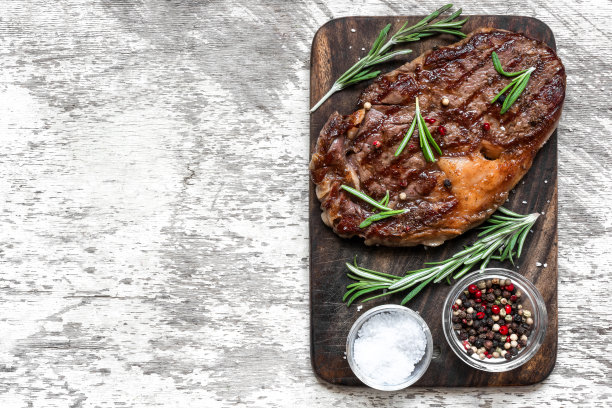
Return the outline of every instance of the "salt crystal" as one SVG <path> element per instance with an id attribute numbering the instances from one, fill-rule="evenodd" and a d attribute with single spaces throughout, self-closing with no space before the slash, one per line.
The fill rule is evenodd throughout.
<path id="1" fill-rule="evenodd" d="M 352 49 L 352 46 L 349 46 L 349 49 Z"/>
<path id="2" fill-rule="evenodd" d="M 539 267 L 543 266 L 542 265 L 542 263 L 538 262 L 536 262 L 536 266 Z"/>
<path id="3" fill-rule="evenodd" d="M 355 33 L 356 31 L 357 30 L 353 28 L 352 30 L 351 28 L 351 32 Z"/>
<path id="4" fill-rule="evenodd" d="M 522 204 L 527 204 L 527 201 L 522 201 Z"/>
<path id="5" fill-rule="evenodd" d="M 506 130 L 504 126 L 502 126 L 499 128 L 503 131 L 505 131 Z"/>
<path id="6" fill-rule="evenodd" d="M 541 215 L 545 215 L 545 211 L 544 213 L 542 210 Z"/>
<path id="7" fill-rule="evenodd" d="M 547 267 L 547 263 L 544 263 L 543 266 L 545 269 Z"/>
<path id="8" fill-rule="evenodd" d="M 357 310 L 358 312 L 362 310 L 361 309 L 364 307 L 362 305 L 358 305 L 360 306 L 357 306 Z"/>
<path id="9" fill-rule="evenodd" d="M 427 342 L 422 326 L 410 316 L 396 311 L 392 312 L 383 312 L 375 315 L 365 322 L 359 330 L 354 345 L 354 356 L 355 362 L 364 375 L 377 384 L 396 385 L 406 381 L 410 376 L 416 365 L 424 356 Z"/>
<path id="10" fill-rule="evenodd" d="M 548 181 L 549 180 L 544 180 L 545 185 Z"/>
<path id="11" fill-rule="evenodd" d="M 365 48 L 360 49 L 363 51 L 365 51 Z"/>

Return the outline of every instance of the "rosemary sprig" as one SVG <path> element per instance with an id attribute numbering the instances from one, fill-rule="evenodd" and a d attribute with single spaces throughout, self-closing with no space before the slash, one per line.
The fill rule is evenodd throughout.
<path id="1" fill-rule="evenodd" d="M 372 198 L 366 194 L 346 185 L 341 185 L 341 188 L 366 202 L 375 207 L 383 211 L 382 212 L 374 214 L 366 219 L 360 223 L 359 228 L 364 228 L 370 225 L 374 222 L 377 221 L 407 212 L 409 210 L 394 210 L 387 207 L 390 198 L 388 189 L 385 196 L 381 201 L 377 201 Z"/>
<path id="2" fill-rule="evenodd" d="M 376 77 L 381 71 L 372 71 L 371 67 L 391 59 L 397 56 L 412 53 L 409 49 L 390 52 L 390 48 L 397 44 L 416 41 L 440 33 L 445 33 L 464 38 L 465 34 L 459 31 L 467 19 L 453 21 L 461 15 L 462 9 L 457 10 L 449 16 L 434 23 L 431 22 L 447 10 L 451 8 L 453 4 L 447 4 L 429 15 L 413 26 L 407 27 L 407 22 L 384 44 L 392 24 L 383 27 L 368 54 L 357 62 L 336 80 L 330 89 L 309 112 L 313 113 L 333 94 L 353 84 Z"/>
<path id="3" fill-rule="evenodd" d="M 416 127 L 418 127 L 419 141 L 421 149 L 426 160 L 430 162 L 436 162 L 430 143 L 431 143 L 440 156 L 442 153 L 440 148 L 433 138 L 421 114 L 419 106 L 419 100 L 416 96 L 416 102 L 415 115 L 411 125 L 400 145 L 395 153 L 395 157 L 399 156 L 409 141 Z"/>
<path id="4" fill-rule="evenodd" d="M 355 259 L 353 264 L 345 264 L 349 270 L 348 277 L 356 281 L 348 286 L 343 298 L 349 307 L 355 300 L 364 295 L 381 290 L 385 292 L 361 300 L 364 302 L 391 294 L 400 292 L 413 288 L 402 301 L 402 306 L 409 301 L 431 282 L 436 283 L 448 278 L 454 273 L 453 279 L 457 279 L 467 273 L 478 264 L 480 269 L 485 269 L 491 260 L 503 261 L 508 260 L 514 265 L 514 260 L 519 258 L 528 233 L 538 218 L 538 213 L 520 215 L 502 207 L 489 219 L 488 223 L 478 235 L 479 239 L 474 243 L 447 260 L 426 263 L 424 268 L 407 272 L 403 277 L 388 274 L 368 269 L 358 266 Z"/>
<path id="5" fill-rule="evenodd" d="M 502 75 L 508 77 L 515 77 L 512 81 L 497 94 L 491 102 L 492 104 L 509 89 L 512 87 L 512 89 L 504 101 L 500 113 L 503 114 L 507 112 L 525 89 L 530 78 L 531 73 L 536 69 L 533 67 L 523 70 L 515 72 L 507 72 L 503 70 L 501 63 L 497 54 L 493 51 L 492 56 L 493 64 L 497 72 Z"/>

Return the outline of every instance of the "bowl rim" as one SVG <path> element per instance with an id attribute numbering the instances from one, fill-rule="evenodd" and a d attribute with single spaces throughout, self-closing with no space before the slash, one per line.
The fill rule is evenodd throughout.
<path id="1" fill-rule="evenodd" d="M 356 377 L 366 385 L 372 388 L 383 391 L 395 391 L 403 389 L 417 382 L 425 373 L 428 369 L 433 356 L 433 339 L 429 327 L 423 318 L 415 311 L 405 306 L 394 304 L 384 304 L 368 310 L 359 317 L 353 324 L 347 337 L 346 348 L 346 357 L 350 367 Z M 354 359 L 353 346 L 360 328 L 371 317 L 376 314 L 390 311 L 396 311 L 407 314 L 420 324 L 426 336 L 426 341 L 425 354 L 417 364 L 424 363 L 417 371 L 416 365 L 408 380 L 397 384 L 391 385 L 378 384 L 371 381 L 359 368 Z"/>
<path id="2" fill-rule="evenodd" d="M 532 282 L 522 275 L 504 268 L 485 268 L 466 275 L 461 280 L 457 281 L 445 299 L 442 311 L 442 329 L 448 344 L 453 351 L 463 362 L 476 369 L 489 372 L 506 372 L 522 366 L 535 356 L 542 344 L 547 331 L 548 319 L 546 305 L 541 294 Z M 453 331 L 451 319 L 451 306 L 464 288 L 475 282 L 497 276 L 511 279 L 513 284 L 521 289 L 524 295 L 528 297 L 533 306 L 534 317 L 537 317 L 536 328 L 530 337 L 528 345 L 516 358 L 503 362 L 475 359 L 465 353 L 464 349 L 457 344 L 459 340 Z"/>

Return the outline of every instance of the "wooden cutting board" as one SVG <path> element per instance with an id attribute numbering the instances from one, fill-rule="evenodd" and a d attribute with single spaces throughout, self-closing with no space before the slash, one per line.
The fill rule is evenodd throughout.
<path id="1" fill-rule="evenodd" d="M 427 372 L 414 386 L 487 386 L 526 385 L 540 382 L 549 375 L 555 365 L 557 349 L 557 138 L 555 133 L 537 155 L 532 167 L 510 196 L 506 207 L 519 213 L 543 212 L 526 242 L 526 248 L 516 268 L 507 263 L 492 263 L 490 267 L 501 266 L 515 270 L 532 280 L 546 300 L 549 322 L 544 343 L 536 356 L 526 364 L 510 372 L 497 374 L 478 371 L 461 362 L 450 349 L 443 335 L 441 323 L 441 306 L 450 288 L 446 283 L 431 285 L 407 305 L 421 314 L 430 327 L 434 342 L 434 357 Z M 310 186 L 310 276 L 311 358 L 314 371 L 321 379 L 335 384 L 352 385 L 362 384 L 353 374 L 344 355 L 346 339 L 351 325 L 365 311 L 380 304 L 399 303 L 404 295 L 398 294 L 365 303 L 359 312 L 356 304 L 348 308 L 341 301 L 346 285 L 352 282 L 346 275 L 345 263 L 357 253 L 361 266 L 399 275 L 408 270 L 420 268 L 426 262 L 446 259 L 459 250 L 461 246 L 475 241 L 475 231 L 471 231 L 437 248 L 425 250 L 423 246 L 404 248 L 367 247 L 358 239 L 347 240 L 338 237 L 321 221 L 319 204 L 311 181 Z M 320 28 L 313 41 L 311 57 L 311 107 L 325 94 L 337 77 L 368 51 L 379 31 L 389 22 L 393 23 L 392 34 L 407 20 L 413 24 L 423 17 L 389 16 L 385 17 L 349 17 L 331 20 Z M 554 36 L 548 26 L 534 18 L 515 16 L 471 16 L 463 31 L 467 33 L 479 27 L 494 27 L 520 32 L 542 41 L 555 48 Z M 311 116 L 310 131 L 310 151 L 312 155 L 319 132 L 331 113 L 336 110 L 343 114 L 351 113 L 355 108 L 358 95 L 370 83 L 366 81 L 334 95 Z M 458 39 L 445 35 L 407 45 L 414 51 L 403 59 L 379 66 L 383 73 L 396 68 L 436 45 L 449 45 Z M 536 262 L 548 265 L 537 267 Z"/>

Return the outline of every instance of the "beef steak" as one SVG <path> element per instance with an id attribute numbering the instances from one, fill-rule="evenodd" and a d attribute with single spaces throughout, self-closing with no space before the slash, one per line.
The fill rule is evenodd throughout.
<path id="1" fill-rule="evenodd" d="M 361 236 L 366 243 L 391 246 L 438 245 L 483 222 L 506 200 L 508 193 L 529 169 L 537 152 L 552 134 L 560 118 L 565 92 L 566 81 L 564 67 L 554 51 L 544 44 L 521 34 L 498 29 L 481 28 L 456 44 L 429 51 L 396 70 L 378 77 L 360 96 L 358 110 L 349 115 L 332 114 L 321 131 L 310 164 L 311 174 L 321 206 L 323 221 L 342 237 Z M 413 120 L 417 95 L 423 116 L 437 120 L 428 126 L 442 153 L 434 163 L 425 162 L 416 133 L 398 158 L 393 156 Z M 512 80 L 495 72 L 491 57 L 493 51 L 497 52 L 505 71 L 515 71 L 535 67 L 527 87 L 507 113 L 500 115 L 501 103 L 490 104 L 496 94 Z M 410 210 L 404 214 L 378 221 L 363 229 L 358 224 L 378 210 L 339 187 L 343 184 L 353 187 L 380 201 L 390 191 L 389 208 Z M 448 106 L 441 105 L 442 98 L 449 98 Z M 441 124 L 446 132 L 437 130 Z M 371 108 L 363 108 L 367 101 Z M 490 124 L 488 131 L 484 123 Z"/>

